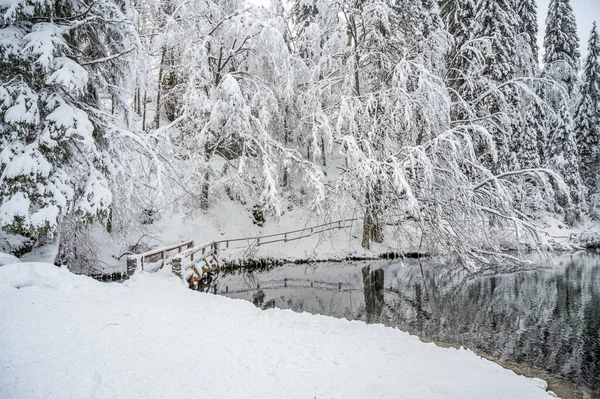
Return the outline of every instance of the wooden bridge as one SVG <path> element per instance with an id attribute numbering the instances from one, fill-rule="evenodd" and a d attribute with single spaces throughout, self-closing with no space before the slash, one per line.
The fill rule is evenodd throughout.
<path id="1" fill-rule="evenodd" d="M 145 272 L 154 272 L 162 268 L 166 265 L 170 265 L 173 274 L 186 280 L 192 288 L 197 287 L 198 282 L 208 273 L 212 270 L 219 267 L 219 256 L 220 250 L 229 249 L 231 244 L 242 243 L 245 250 L 243 257 L 247 257 L 253 249 L 263 245 L 278 243 L 285 243 L 310 237 L 330 230 L 352 228 L 358 219 L 344 219 L 302 229 L 269 235 L 213 241 L 200 245 L 195 246 L 193 241 L 187 241 L 153 250 L 140 254 L 127 256 L 127 275 L 131 276 L 139 266 Z"/>

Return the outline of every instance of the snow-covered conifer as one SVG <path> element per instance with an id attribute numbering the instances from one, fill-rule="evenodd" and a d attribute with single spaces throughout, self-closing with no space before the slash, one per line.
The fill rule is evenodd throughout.
<path id="1" fill-rule="evenodd" d="M 536 0 L 520 0 L 516 2 L 516 13 L 519 22 L 517 28 L 518 35 L 517 40 L 517 60 L 519 69 L 518 74 L 526 76 L 533 76 L 537 73 L 539 62 L 539 49 L 537 41 L 538 34 L 537 9 Z"/>
<path id="2" fill-rule="evenodd" d="M 472 42 L 475 11 L 475 3 L 471 0 L 462 1 L 458 0 L 444 0 L 440 2 L 440 15 L 443 22 L 454 43 L 447 55 L 446 66 L 446 83 L 450 90 L 453 97 L 453 101 L 457 106 L 453 113 L 454 119 L 464 119 L 466 115 L 462 102 L 473 99 L 473 84 L 471 78 L 474 73 L 479 73 L 477 66 L 477 53 Z"/>
<path id="3" fill-rule="evenodd" d="M 485 0 L 477 3 L 475 18 L 477 24 L 474 30 L 474 35 L 488 42 L 488 47 L 482 50 L 485 58 L 481 76 L 488 81 L 482 91 L 493 89 L 494 86 L 508 82 L 517 75 L 517 67 L 516 46 L 518 18 L 509 0 Z M 501 115 L 509 113 L 515 105 L 519 93 L 513 86 L 504 86 L 497 95 L 485 97 L 478 105 L 480 115 L 488 114 L 492 117 L 485 124 L 491 132 L 494 138 L 498 155 L 497 161 L 490 163 L 494 170 L 507 170 L 509 165 L 512 131 L 513 124 Z"/>
<path id="4" fill-rule="evenodd" d="M 546 27 L 544 39 L 544 55 L 543 57 L 544 69 L 546 76 L 561 84 L 569 95 L 572 95 L 576 84 L 580 58 L 579 41 L 577 34 L 577 27 L 574 13 L 569 0 L 551 0 L 546 20 Z M 554 104 L 557 110 L 560 106 L 560 101 L 556 99 L 550 99 Z"/>
<path id="5" fill-rule="evenodd" d="M 581 163 L 581 172 L 582 178 L 587 188 L 591 203 L 599 207 L 600 193 L 600 40 L 596 23 L 594 23 L 588 43 L 588 55 L 585 63 L 580 91 L 580 95 L 575 116 L 575 132 Z"/>
<path id="6" fill-rule="evenodd" d="M 87 3 L 77 0 L 62 1 L 14 0 L 0 4 L 0 172 L 0 228 L 11 236 L 27 240 L 31 247 L 54 237 L 64 219 L 80 227 L 96 220 L 110 221 L 113 197 L 109 177 L 115 170 L 110 136 L 114 133 L 112 121 L 120 119 L 127 123 L 129 101 L 123 76 L 128 71 L 123 59 L 135 49 L 135 40 L 130 37 L 131 33 L 126 5 L 109 0 Z M 17 252 L 25 250 L 17 245 L 11 249 Z"/>
<path id="7" fill-rule="evenodd" d="M 572 224 L 580 219 L 582 209 L 584 209 L 586 201 L 585 196 L 585 188 L 582 181 L 579 168 L 579 160 L 572 117 L 567 102 L 563 101 L 558 114 L 555 119 L 551 133 L 549 144 L 549 167 L 561 175 L 569 188 L 570 198 L 561 198 L 559 203 L 565 210 L 565 222 Z"/>

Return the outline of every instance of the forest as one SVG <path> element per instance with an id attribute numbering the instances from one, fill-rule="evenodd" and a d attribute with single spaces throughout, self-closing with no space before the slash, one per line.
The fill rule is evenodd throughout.
<path id="1" fill-rule="evenodd" d="M 239 203 L 274 224 L 284 212 L 299 208 L 321 220 L 336 220 L 351 214 L 361 220 L 360 246 L 367 248 L 409 227 L 432 253 L 453 253 L 468 268 L 508 249 L 542 249 L 538 220 L 550 214 L 569 227 L 600 219 L 600 38 L 595 24 L 587 41 L 587 55 L 582 57 L 574 12 L 569 0 L 551 0 L 542 48 L 538 48 L 538 11 L 535 0 L 277 0 L 258 6 L 238 0 L 0 0 L 0 250 L 20 257 L 35 248 L 59 241 L 56 263 L 69 266 L 92 261 L 101 242 L 92 233 L 99 228 L 116 237 L 144 231 L 157 215 L 182 214 L 199 217 L 218 203 Z"/>

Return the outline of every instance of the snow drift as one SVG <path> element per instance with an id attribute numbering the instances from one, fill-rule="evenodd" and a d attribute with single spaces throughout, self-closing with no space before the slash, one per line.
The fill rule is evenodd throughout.
<path id="1" fill-rule="evenodd" d="M 281 310 L 260 311 L 250 303 L 186 290 L 181 282 L 166 272 L 153 275 L 141 274 L 123 284 L 104 284 L 43 263 L 6 265 L 0 269 L 0 336 L 0 398 L 56 398 L 60 397 L 131 398 L 271 398 L 417 398 L 550 398 L 544 381 L 519 376 L 466 350 L 443 349 L 392 328 Z"/>

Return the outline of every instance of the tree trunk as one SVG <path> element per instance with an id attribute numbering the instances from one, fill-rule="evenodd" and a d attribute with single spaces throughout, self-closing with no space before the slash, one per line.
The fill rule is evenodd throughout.
<path id="1" fill-rule="evenodd" d="M 143 105 L 142 124 L 142 130 L 145 131 L 146 129 L 146 120 L 147 102 L 147 93 L 145 90 L 144 95 Z"/>
<path id="2" fill-rule="evenodd" d="M 164 69 L 164 65 L 166 52 L 166 47 L 162 48 L 161 60 L 159 69 L 157 93 L 155 123 L 155 127 L 157 130 L 160 126 L 160 116 L 161 102 L 162 82 Z"/>
<path id="3" fill-rule="evenodd" d="M 327 165 L 325 147 L 325 142 L 323 137 L 321 137 L 321 153 L 322 163 L 325 168 Z"/>
<path id="4" fill-rule="evenodd" d="M 287 148 L 289 142 L 289 138 L 288 119 L 287 117 L 289 108 L 287 105 L 285 109 L 284 122 L 284 146 Z M 289 170 L 288 165 L 284 165 L 283 176 L 283 182 L 282 186 L 287 188 L 289 184 Z"/>
<path id="5" fill-rule="evenodd" d="M 381 206 L 381 197 L 382 193 L 379 181 L 373 187 L 372 191 L 365 193 L 365 212 L 363 222 L 363 230 L 362 247 L 366 249 L 370 249 L 370 242 L 382 243 L 384 239 L 383 228 L 381 220 L 382 213 Z"/>
<path id="6" fill-rule="evenodd" d="M 201 209 L 205 211 L 208 210 L 209 204 L 209 173 L 205 171 L 205 178 L 202 186 L 201 199 Z"/>
<path id="7" fill-rule="evenodd" d="M 366 249 L 370 249 L 370 240 L 372 225 L 371 217 L 370 216 L 370 212 L 366 211 L 363 220 L 363 230 L 362 241 L 361 246 Z"/>

